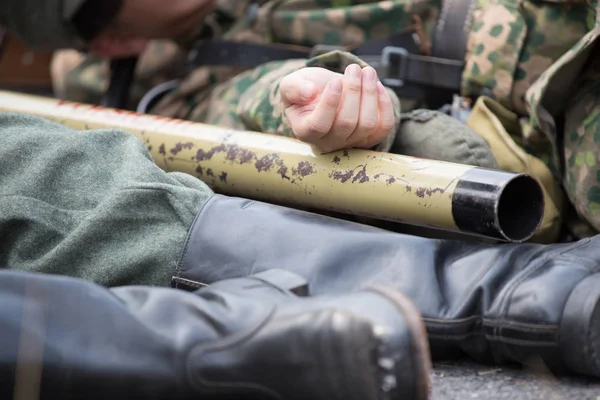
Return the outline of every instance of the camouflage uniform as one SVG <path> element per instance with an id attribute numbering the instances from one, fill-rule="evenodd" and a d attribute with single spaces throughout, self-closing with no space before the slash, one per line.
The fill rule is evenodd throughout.
<path id="1" fill-rule="evenodd" d="M 266 2 L 253 14 L 249 12 L 252 1 L 217 1 L 216 11 L 208 17 L 201 31 L 210 31 L 210 38 L 253 43 L 274 43 L 293 44 L 309 48 L 316 45 L 328 45 L 356 47 L 370 40 L 386 38 L 391 34 L 417 29 L 423 38 L 430 36 L 438 13 L 436 3 L 411 4 L 385 1 L 356 2 L 341 4 L 324 1 L 315 2 L 279 1 Z M 319 66 L 340 72 L 350 63 L 367 64 L 351 54 L 338 51 L 312 58 L 269 62 L 253 69 L 232 66 L 200 67 L 190 72 L 176 89 L 150 111 L 155 114 L 240 129 L 246 129 L 289 136 L 294 136 L 279 101 L 279 82 L 287 74 L 308 66 Z M 396 114 L 396 125 L 402 135 L 411 139 L 398 144 L 415 152 L 403 151 L 407 155 L 459 162 L 491 168 L 498 167 L 485 142 L 467 127 L 451 123 L 445 115 L 434 112 L 407 113 L 400 115 L 400 100 L 390 91 Z M 59 97 L 74 101 L 98 103 L 107 86 L 108 63 L 90 57 L 80 60 L 76 67 L 66 65 L 55 73 L 56 91 Z M 158 82 L 182 75 L 185 70 L 173 71 L 171 65 L 178 65 L 191 38 L 179 38 L 180 49 L 172 42 L 154 41 L 141 60 L 134 85 L 131 107 L 135 107 L 144 92 Z M 443 143 L 436 147 L 431 146 L 426 153 L 414 144 L 449 125 Z M 378 150 L 391 151 L 395 135 L 390 135 L 388 140 L 378 146 Z M 57 55 L 56 66 L 64 62 L 65 57 L 73 57 L 72 51 Z M 390 14 L 394 17 L 394 24 L 389 23 Z M 408 112 L 408 103 L 401 106 Z M 415 12 L 420 18 L 414 19 Z"/>
<path id="2" fill-rule="evenodd" d="M 600 67 L 598 52 L 600 26 L 598 14 L 595 27 L 545 72 L 527 92 L 527 100 L 531 113 L 527 140 L 531 143 L 546 143 L 541 149 L 547 150 L 542 155 L 552 167 L 563 182 L 565 190 L 578 215 L 582 220 L 573 220 L 571 229 L 579 236 L 589 236 L 600 231 L 600 168 L 598 156 L 600 147 L 600 87 L 598 83 Z"/>
<path id="3" fill-rule="evenodd" d="M 579 49 L 597 33 L 597 5 L 595 1 L 546 2 L 480 1 L 473 15 L 462 85 L 462 95 L 471 97 L 485 95 L 476 103 L 468 124 L 487 140 L 502 169 L 530 173 L 537 177 L 544 186 L 547 206 L 545 221 L 545 241 L 551 241 L 558 236 L 559 227 L 564 221 L 576 237 L 590 236 L 600 231 L 600 220 L 587 210 L 594 207 L 591 197 L 581 195 L 594 190 L 591 181 L 595 172 L 583 174 L 573 159 L 565 165 L 562 159 L 574 151 L 579 154 L 579 165 L 584 159 L 593 164 L 590 154 L 598 153 L 598 147 L 589 139 L 579 141 L 575 150 L 568 138 L 573 130 L 581 131 L 585 120 L 595 125 L 596 116 L 581 107 L 561 108 L 563 104 L 567 104 L 576 92 L 590 91 L 593 87 L 571 79 L 558 85 L 558 80 L 548 81 L 547 77 L 562 69 L 568 61 L 568 55 L 576 56 L 582 64 L 589 55 Z M 489 113 L 488 122 L 481 124 L 481 111 Z M 566 203 L 565 195 L 578 212 L 574 213 Z M 552 108 L 543 107 L 550 97 Z M 587 96 L 591 104 L 598 103 Z M 494 124 L 498 125 L 494 130 L 489 127 Z M 578 116 L 574 111 L 580 110 Z"/>
<path id="4" fill-rule="evenodd" d="M 578 41 L 594 28 L 597 4 L 580 1 L 559 2 L 507 1 L 476 0 L 471 5 L 464 28 L 469 31 L 462 82 L 462 95 L 467 98 L 482 96 L 493 105 L 490 117 L 499 119 L 505 138 L 521 158 L 530 157 L 541 164 L 533 172 L 528 165 L 522 171 L 535 174 L 543 183 L 551 210 L 546 221 L 552 232 L 546 242 L 556 239 L 563 212 L 561 186 L 563 180 L 558 163 L 551 161 L 559 148 L 537 124 L 536 107 L 526 93 L 546 70 L 555 68 L 560 57 L 577 46 Z M 284 43 L 310 47 L 319 44 L 356 47 L 368 41 L 411 30 L 418 34 L 422 54 L 431 54 L 433 34 L 442 30 L 449 17 L 448 12 L 439 1 L 302 1 L 267 1 L 253 20 L 249 20 L 246 7 L 249 2 L 235 1 L 218 1 L 219 18 L 214 14 L 207 22 L 215 38 L 256 43 Z M 152 111 L 157 114 L 234 127 L 291 135 L 278 101 L 277 91 L 279 79 L 294 70 L 309 65 L 319 65 L 338 70 L 356 59 L 351 55 L 337 52 L 316 59 L 268 63 L 254 70 L 244 71 L 235 67 L 201 67 L 191 72 L 177 89 L 165 97 Z M 88 73 L 92 68 L 107 68 L 104 64 L 89 59 L 69 74 L 70 88 L 67 84 L 66 97 L 72 100 L 97 102 L 106 84 L 106 74 L 98 85 L 98 74 Z M 599 224 L 590 220 L 598 205 L 582 192 L 590 191 L 590 179 L 581 176 L 582 172 L 570 170 L 565 176 L 565 190 L 580 214 L 598 230 Z M 571 163 L 590 169 L 591 155 L 597 150 L 584 143 Z M 138 71 L 140 78 L 153 64 L 152 59 L 165 59 L 150 55 L 162 44 L 154 43 Z M 501 151 L 495 151 L 501 169 L 520 170 L 512 163 L 503 161 Z M 491 145 L 478 123 L 471 121 L 470 126 Z M 138 79 L 134 93 L 138 96 L 150 87 L 140 89 L 144 79 Z M 418 105 L 401 99 L 403 112 Z M 172 57 L 177 60 L 182 55 L 174 50 Z M 570 152 L 570 144 L 565 141 L 565 151 Z M 579 124 L 571 117 L 572 124 Z"/>
<path id="5" fill-rule="evenodd" d="M 39 273 L 0 271 L 0 291 L 3 343 L 0 352 L 2 374 L 15 383 L 1 386 L 2 398 L 53 397 L 115 398 L 130 397 L 192 398 L 243 397 L 245 390 L 257 389 L 249 395 L 288 397 L 283 390 L 322 394 L 321 398 L 347 398 L 339 390 L 369 391 L 362 398 L 427 399 L 428 347 L 434 360 L 462 353 L 486 362 L 536 364 L 549 371 L 582 373 L 598 377 L 600 286 L 599 237 L 569 245 L 539 246 L 527 244 L 499 246 L 473 245 L 409 237 L 248 200 L 214 195 L 207 186 L 188 174 L 162 172 L 152 160 L 143 142 L 120 130 L 78 132 L 38 118 L 0 112 L 0 266 Z M 20 0 L 22 9 L 12 0 L 0 7 L 0 20 L 16 11 L 52 5 L 54 16 L 46 26 L 61 26 L 65 17 L 58 1 Z M 541 77 L 549 81 L 571 69 L 571 77 L 578 76 L 577 56 L 586 58 L 593 42 L 584 40 L 556 71 Z M 544 133 L 552 111 L 543 92 L 533 91 L 537 128 Z M 174 287 L 191 291 L 143 287 L 122 287 L 108 290 L 78 280 L 42 275 L 38 272 L 71 275 L 107 285 L 139 284 Z M 346 379 L 359 382 L 359 390 L 349 390 Z M 275 274 L 263 273 L 275 266 L 288 269 Z M 295 301 L 289 289 L 301 296 L 317 295 Z M 241 278 L 261 272 L 252 279 L 223 280 Z M 387 300 L 374 303 L 380 292 Z M 31 26 L 41 21 L 25 17 Z M 345 298 L 330 295 L 352 292 Z M 418 370 L 420 380 L 409 375 Z"/>
<path id="6" fill-rule="evenodd" d="M 255 16 L 249 15 L 248 10 L 251 0 L 218 0 L 214 13 L 207 18 L 205 25 L 210 32 L 210 38 L 253 43 L 279 43 L 311 47 L 317 45 L 327 45 L 356 47 L 368 40 L 385 38 L 392 34 L 416 28 L 413 15 L 419 15 L 419 31 L 424 39 L 431 36 L 434 24 L 439 14 L 439 2 L 429 0 L 421 4 L 393 1 L 352 1 L 348 2 L 324 1 L 266 1 Z M 220 66 L 216 68 L 199 68 L 191 72 L 182 85 L 172 97 L 168 108 L 166 103 L 157 111 L 168 116 L 219 124 L 225 122 L 212 120 L 207 121 L 202 118 L 211 90 L 229 81 L 242 72 L 243 68 Z M 64 66 L 54 74 L 57 81 L 60 76 L 68 74 L 69 78 L 57 90 L 71 100 L 97 104 L 107 85 L 108 63 L 92 56 Z M 147 71 L 166 80 L 175 77 L 172 72 L 157 71 L 157 65 L 168 65 L 180 59 L 190 41 L 182 38 L 178 43 L 183 45 L 179 52 L 172 50 L 178 47 L 171 41 L 154 41 L 143 56 L 136 77 L 136 85 L 143 89 L 134 91 L 134 104 L 140 99 L 139 94 L 151 89 L 151 85 L 144 85 L 143 78 L 149 75 Z M 57 59 L 61 59 L 71 51 L 58 53 Z M 165 55 L 164 47 L 170 47 L 169 53 Z"/>
<path id="7" fill-rule="evenodd" d="M 75 99 L 81 102 L 96 104 L 100 102 L 102 95 L 108 88 L 109 71 L 108 63 L 94 56 L 87 56 L 75 50 L 63 50 L 56 53 L 52 64 L 52 77 L 55 94 L 59 97 L 67 99 Z M 132 102 L 132 107 L 153 87 L 168 80 L 180 77 L 184 69 L 185 54 L 183 50 L 173 42 L 164 40 L 154 40 L 140 60 L 131 94 Z"/>

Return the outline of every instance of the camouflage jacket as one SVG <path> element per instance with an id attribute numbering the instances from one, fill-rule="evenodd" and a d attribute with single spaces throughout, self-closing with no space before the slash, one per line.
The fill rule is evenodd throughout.
<path id="1" fill-rule="evenodd" d="M 597 14 L 594 28 L 582 38 L 556 62 L 542 74 L 527 92 L 526 97 L 530 117 L 523 123 L 522 141 L 531 153 L 546 161 L 563 185 L 565 191 L 579 218 L 570 218 L 569 224 L 572 232 L 578 237 L 590 236 L 600 232 L 600 81 L 600 59 L 598 51 L 600 44 L 600 14 Z"/>
<path id="2" fill-rule="evenodd" d="M 263 5 L 255 16 L 247 13 L 253 1 L 226 0 L 217 2 L 217 11 L 208 22 L 215 38 L 261 43 L 276 43 L 312 47 L 318 45 L 344 46 L 351 49 L 372 41 L 405 32 L 415 32 L 421 55 L 445 56 L 447 52 L 438 47 L 451 43 L 438 41 L 436 50 L 436 39 L 455 32 L 448 29 L 451 23 L 461 22 L 465 35 L 454 40 L 465 40 L 461 91 L 463 96 L 470 97 L 486 94 L 520 115 L 528 114 L 525 102 L 525 93 L 538 77 L 571 48 L 594 27 L 598 2 L 591 0 L 551 0 L 543 1 L 521 0 L 416 0 L 386 1 L 352 0 L 290 0 L 262 1 Z M 450 7 L 455 3 L 465 3 L 468 7 L 458 21 L 452 21 L 452 14 L 460 9 Z M 215 22 L 214 15 L 228 15 L 234 23 L 224 26 Z"/>
<path id="3" fill-rule="evenodd" d="M 584 0 L 464 0 L 467 5 L 461 28 L 464 34 L 464 63 L 460 85 L 463 97 L 473 97 L 483 94 L 491 96 L 507 108 L 521 116 L 524 132 L 516 141 L 549 162 L 551 149 L 545 135 L 535 135 L 536 116 L 529 120 L 529 107 L 525 100 L 525 93 L 540 76 L 594 27 L 597 3 Z M 460 1 L 422 0 L 383 1 L 355 0 L 274 0 L 268 1 L 218 0 L 215 10 L 191 37 L 254 43 L 272 43 L 310 48 L 316 45 L 344 46 L 350 49 L 371 41 L 406 32 L 414 32 L 421 55 L 436 55 L 435 40 L 448 35 L 454 9 L 450 5 Z M 156 41 L 143 57 L 138 73 L 134 99 L 139 99 L 151 86 L 174 77 L 184 77 L 179 86 L 153 109 L 153 113 L 224 126 L 290 135 L 278 98 L 278 82 L 284 75 L 308 65 L 321 65 L 339 71 L 350 62 L 358 60 L 350 54 L 337 52 L 314 59 L 269 62 L 253 69 L 233 66 L 203 66 L 188 72 L 179 67 L 187 55 L 191 41 L 181 39 L 178 45 L 165 41 Z M 106 83 L 106 65 L 90 58 L 77 68 L 67 80 L 67 98 L 96 103 Z M 414 106 L 403 103 L 404 109 Z"/>

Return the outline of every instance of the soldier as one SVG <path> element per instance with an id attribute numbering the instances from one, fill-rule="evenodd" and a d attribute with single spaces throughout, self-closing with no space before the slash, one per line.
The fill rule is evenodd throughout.
<path id="1" fill-rule="evenodd" d="M 526 363 L 539 357 L 555 371 L 600 376 L 600 256 L 600 235 L 568 244 L 543 245 L 531 244 L 509 245 L 473 244 L 401 235 L 358 224 L 258 202 L 213 194 L 205 184 L 186 174 L 164 172 L 153 163 L 144 144 L 130 133 L 109 130 L 80 133 L 41 119 L 4 113 L 0 118 L 2 144 L 0 162 L 0 257 L 8 269 L 71 276 L 109 287 L 131 285 L 173 286 L 181 290 L 126 287 L 109 291 L 71 278 L 24 274 L 11 270 L 1 273 L 4 333 L 11 345 L 3 346 L 3 368 L 16 375 L 19 391 L 37 387 L 51 395 L 68 391 L 88 397 L 112 395 L 189 397 L 221 389 L 231 396 L 247 389 L 292 398 L 314 397 L 343 399 L 356 391 L 364 398 L 377 398 L 389 390 L 391 398 L 426 398 L 426 356 L 414 309 L 397 293 L 406 292 L 425 319 L 432 356 L 438 358 L 461 350 L 481 361 Z M 52 13 L 62 7 L 49 7 L 48 16 L 59 38 L 68 38 L 64 20 L 78 20 Z M 3 21 L 25 22 L 14 3 L 0 9 Z M 291 288 L 301 294 L 302 277 L 307 281 L 314 297 L 298 300 L 282 289 Z M 393 288 L 369 291 L 365 287 L 381 283 Z M 33 385 L 22 376 L 43 379 L 43 386 Z M 332 396 L 334 388 L 349 390 Z M 57 45 L 77 45 L 68 40 Z M 274 265 L 286 271 L 271 271 Z M 314 350 L 317 341 L 325 347 Z"/>
<path id="2" fill-rule="evenodd" d="M 429 394 L 429 355 L 423 324 L 413 304 L 398 291 L 376 286 L 353 294 L 306 298 L 306 283 L 299 275 L 276 269 L 247 278 L 227 280 L 192 294 L 172 289 L 127 286 L 110 290 L 72 278 L 17 272 L 12 269 L 87 277 L 97 282 L 166 285 L 174 262 L 170 247 L 183 239 L 191 220 L 212 193 L 203 183 L 181 174 L 165 174 L 152 163 L 137 142 L 128 133 L 117 131 L 91 132 L 88 138 L 39 118 L 0 113 L 2 149 L 21 160 L 12 165 L 2 156 L 2 186 L 0 198 L 0 260 L 9 270 L 0 271 L 2 343 L 0 355 L 3 384 L 0 390 L 3 398 L 159 398 L 163 399 L 226 398 L 346 399 L 355 396 L 372 400 L 383 398 L 425 400 Z M 110 13 L 106 1 L 18 1 L 0 5 L 0 21 L 22 34 L 29 44 L 43 47 L 78 46 L 117 23 L 140 35 L 145 33 L 143 26 L 136 26 L 127 10 L 152 10 L 144 22 L 160 28 L 165 13 L 153 22 L 153 5 L 146 0 L 128 0 Z M 188 15 L 192 0 L 168 2 L 181 12 L 171 14 L 168 27 Z M 131 280 L 115 270 L 110 252 L 122 252 L 119 263 L 139 277 Z M 40 163 L 33 181 L 19 173 L 33 159 Z M 139 247 L 122 237 L 117 225 L 128 226 L 126 236 L 151 239 Z M 149 246 L 155 244 L 165 251 L 156 270 Z M 113 247 L 108 251 L 87 247 L 93 242 Z M 98 166 L 91 153 L 107 156 Z M 78 273 L 68 265 L 73 262 L 83 267 Z M 150 231 L 133 221 L 139 217 Z M 140 214 L 127 216 L 130 206 Z M 81 184 L 87 187 L 87 194 L 75 187 Z M 55 262 L 60 259 L 68 262 L 61 267 Z M 62 197 L 72 189 L 73 198 Z M 166 206 L 171 210 L 166 214 L 159 210 Z M 25 168 L 34 173 L 35 164 Z M 96 33 L 88 31 L 96 23 Z M 30 149 L 20 148 L 27 141 Z M 143 15 L 133 13 L 134 20 Z"/>
<path id="3" fill-rule="evenodd" d="M 592 157 L 594 149 L 573 150 L 568 142 L 556 144 L 537 128 L 535 115 L 529 115 L 533 106 L 525 93 L 546 69 L 554 64 L 595 26 L 597 2 L 547 2 L 445 1 L 413 2 L 365 1 L 337 6 L 332 2 L 305 2 L 301 9 L 295 8 L 293 1 L 274 2 L 227 1 L 216 1 L 215 11 L 209 14 L 202 27 L 199 45 L 184 39 L 168 42 L 153 42 L 141 60 L 134 92 L 136 100 L 149 88 L 148 75 L 162 81 L 181 76 L 186 71 L 170 72 L 160 65 L 174 66 L 191 49 L 194 70 L 185 77 L 175 90 L 151 107 L 145 101 L 143 111 L 213 124 L 291 135 L 283 121 L 271 117 L 267 99 L 278 101 L 274 90 L 282 76 L 298 68 L 319 65 L 342 73 L 347 63 L 357 61 L 346 53 L 303 61 L 264 62 L 288 58 L 302 58 L 318 54 L 320 45 L 343 46 L 378 68 L 380 78 L 399 95 L 402 105 L 401 123 L 394 145 L 381 145 L 378 149 L 402 154 L 534 174 L 544 186 L 547 208 L 543 226 L 534 241 L 549 243 L 557 241 L 564 221 L 576 238 L 596 233 L 600 225 L 595 196 L 597 189 Z M 77 101 L 99 101 L 107 80 L 105 64 L 93 57 L 80 64 L 66 62 L 66 56 L 58 53 L 55 76 L 68 76 L 58 92 L 66 98 Z M 469 130 L 433 112 L 410 112 L 414 107 L 435 106 L 435 98 L 447 98 L 448 91 L 463 94 L 462 104 L 474 104 L 467 122 Z M 382 49 L 386 46 L 409 50 L 392 54 L 406 65 L 401 79 L 382 65 Z M 552 159 L 564 152 L 568 153 L 568 173 L 563 173 Z M 564 198 L 564 190 L 584 221 L 578 223 Z M 255 96 L 262 93 L 262 100 L 253 100 L 241 95 L 246 90 Z M 586 177 L 576 184 L 583 168 Z M 483 144 L 472 132 L 484 139 Z M 273 105 L 276 118 L 279 109 Z M 244 47 L 242 42 L 254 44 Z"/>
<path id="4" fill-rule="evenodd" d="M 279 102 L 278 83 L 285 75 L 305 67 L 326 67 L 333 72 L 344 73 L 347 67 L 355 63 L 366 68 L 367 63 L 355 56 L 338 51 L 308 60 L 296 60 L 289 62 L 289 58 L 307 58 L 308 51 L 292 51 L 283 46 L 276 46 L 279 54 L 270 47 L 259 47 L 259 43 L 265 42 L 265 30 L 270 29 L 269 12 L 273 5 L 269 2 L 231 1 L 216 1 L 215 9 L 196 30 L 170 41 L 153 41 L 141 58 L 133 91 L 134 104 L 151 86 L 148 81 L 150 77 L 163 82 L 169 78 L 180 77 L 187 71 L 180 65 L 187 49 L 192 49 L 196 56 L 192 64 L 197 66 L 184 79 L 177 88 L 151 109 L 152 113 L 234 128 L 249 129 L 290 136 L 294 136 L 281 109 L 276 107 Z M 472 130 L 440 113 L 422 110 L 418 113 L 399 115 L 400 103 L 393 91 L 389 90 L 396 113 L 396 129 L 377 148 L 384 151 L 393 150 L 404 154 L 493 168 L 498 166 L 487 145 Z M 107 64 L 96 57 L 83 58 L 70 52 L 57 54 L 53 69 L 58 97 L 97 104 L 107 84 Z M 374 2 L 365 11 L 356 6 L 357 18 L 371 25 L 370 13 L 387 11 L 383 7 L 391 7 L 393 12 L 402 12 L 403 6 L 389 4 L 385 6 Z M 315 42 L 314 44 L 359 45 L 365 41 L 370 32 L 362 31 L 357 35 L 349 35 L 344 43 Z M 274 24 L 280 28 L 288 25 L 288 17 L 282 15 Z M 305 39 L 276 38 L 274 42 L 297 43 Z M 310 21 L 317 14 L 322 14 L 321 6 L 314 5 L 317 10 L 306 13 Z M 403 21 L 403 25 L 388 33 L 403 32 L 408 22 Z M 430 140 L 443 126 L 446 135 Z M 328 28 L 339 37 L 339 25 Z M 234 61 L 218 54 L 236 55 Z M 339 18 L 344 16 L 332 10 L 333 18 Z M 207 37 L 213 39 L 205 46 L 202 39 Z M 275 62 L 266 63 L 256 62 L 264 58 Z M 301 134 L 300 138 L 319 146 Z M 199 38 L 202 43 L 198 47 L 193 44 Z M 383 47 L 379 43 L 376 48 L 379 53 Z M 311 26 L 297 28 L 302 32 Z M 350 146 L 357 146 L 356 142 L 346 144 Z M 381 38 L 381 32 L 372 38 Z M 308 38 L 310 44 L 317 39 Z M 329 145 L 322 150 L 332 150 Z M 367 141 L 362 146 L 371 146 Z M 393 146 L 395 136 L 399 138 Z M 382 26 L 387 25 L 382 18 Z"/>

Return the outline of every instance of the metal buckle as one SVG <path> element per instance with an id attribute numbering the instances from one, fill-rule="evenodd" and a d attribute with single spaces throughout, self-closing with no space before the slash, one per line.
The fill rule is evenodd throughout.
<path id="1" fill-rule="evenodd" d="M 385 70 L 387 77 L 382 78 L 382 83 L 386 86 L 395 88 L 399 88 L 404 86 L 405 81 L 408 69 L 408 61 L 409 52 L 404 48 L 391 46 L 387 46 L 382 50 L 381 63 L 382 66 Z M 396 58 L 398 61 L 398 74 L 393 74 L 392 71 L 393 66 L 392 63 Z M 389 76 L 394 76 L 398 78 L 389 78 Z"/>
<path id="2" fill-rule="evenodd" d="M 193 70 L 196 60 L 198 56 L 198 50 L 195 48 L 197 47 L 202 43 L 203 39 L 199 39 L 199 40 L 194 41 L 187 54 L 186 63 L 186 67 L 189 73 Z"/>
<path id="3" fill-rule="evenodd" d="M 248 24 L 251 25 L 256 21 L 259 15 L 260 11 L 260 5 L 255 2 L 252 2 L 248 7 L 246 13 L 246 19 Z"/>
<path id="4" fill-rule="evenodd" d="M 315 45 L 311 50 L 309 54 L 309 58 L 313 58 L 323 54 L 329 53 L 329 52 L 338 50 L 341 51 L 346 51 L 346 50 L 343 46 L 326 45 L 318 44 L 320 45 Z"/>

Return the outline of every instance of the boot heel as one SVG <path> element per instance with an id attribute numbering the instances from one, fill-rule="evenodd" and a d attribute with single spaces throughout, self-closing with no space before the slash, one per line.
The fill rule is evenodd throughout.
<path id="1" fill-rule="evenodd" d="M 416 392 L 415 399 L 428 399 L 431 392 L 431 384 L 429 374 L 431 370 L 431 358 L 427 336 L 426 329 L 420 312 L 408 297 L 399 291 L 383 286 L 371 286 L 366 289 L 377 293 L 390 301 L 402 315 L 411 333 L 412 343 L 412 348 L 414 352 L 415 380 Z"/>
<path id="2" fill-rule="evenodd" d="M 563 313 L 560 331 L 560 347 L 567 367 L 573 371 L 584 375 L 600 377 L 600 272 L 586 278 L 577 285 L 569 297 Z"/>
<path id="3" fill-rule="evenodd" d="M 309 296 L 309 282 L 299 275 L 282 269 L 271 269 L 251 276 L 251 278 L 257 279 L 283 290 L 287 290 L 300 297 L 305 297 Z"/>

